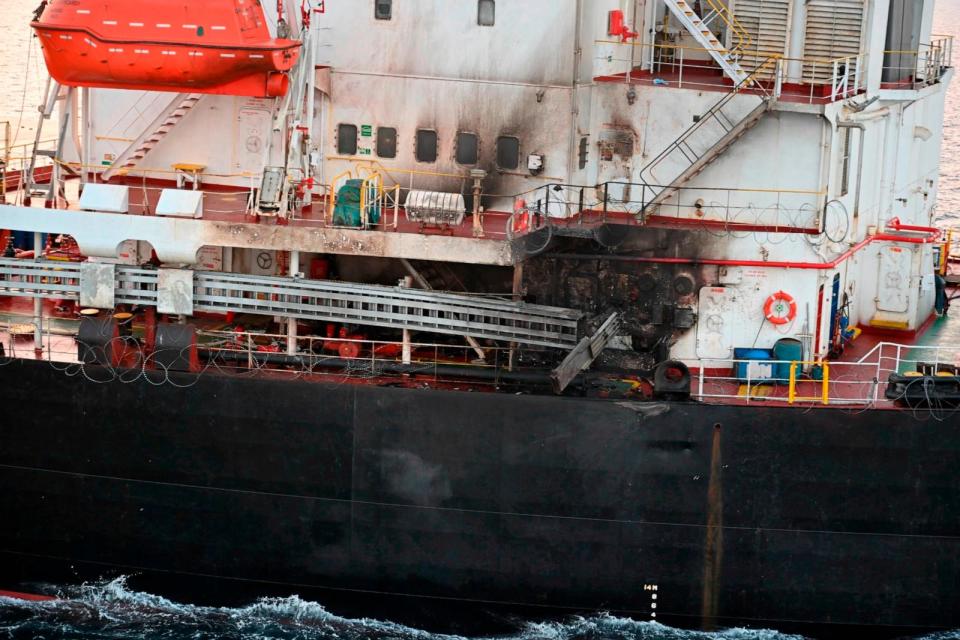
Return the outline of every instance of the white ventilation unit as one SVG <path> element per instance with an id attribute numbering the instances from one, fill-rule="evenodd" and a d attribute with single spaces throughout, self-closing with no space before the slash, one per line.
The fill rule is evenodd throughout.
<path id="1" fill-rule="evenodd" d="M 164 189 L 161 193 L 156 209 L 156 216 L 164 216 L 188 218 L 202 218 L 203 198 L 203 192 L 190 190 Z"/>
<path id="2" fill-rule="evenodd" d="M 80 208 L 84 210 L 124 214 L 129 212 L 129 190 L 128 186 L 93 183 L 89 183 L 84 186 L 80 199 Z"/>
<path id="3" fill-rule="evenodd" d="M 846 58 L 853 58 L 860 54 L 863 36 L 864 4 L 863 0 L 810 0 L 806 5 L 806 23 L 804 57 L 816 62 L 808 62 L 804 64 L 804 80 L 808 82 L 829 82 L 833 75 L 833 66 L 830 61 Z"/>
<path id="4" fill-rule="evenodd" d="M 783 56 L 787 54 L 790 26 L 790 0 L 737 0 L 735 7 L 735 16 L 750 38 L 750 46 L 744 51 L 741 63 L 747 70 L 752 72 L 769 58 L 775 55 Z M 764 75 L 772 75 L 773 69 Z"/>

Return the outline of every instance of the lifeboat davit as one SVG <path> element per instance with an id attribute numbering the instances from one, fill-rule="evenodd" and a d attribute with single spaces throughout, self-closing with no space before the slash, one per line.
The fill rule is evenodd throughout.
<path id="1" fill-rule="evenodd" d="M 61 85 L 156 91 L 183 92 L 259 97 L 277 97 L 285 94 L 289 85 L 288 72 L 298 60 L 301 45 L 299 41 L 271 37 L 263 9 L 257 0 L 50 0 L 38 21 L 31 23 L 41 42 L 49 73 Z"/>

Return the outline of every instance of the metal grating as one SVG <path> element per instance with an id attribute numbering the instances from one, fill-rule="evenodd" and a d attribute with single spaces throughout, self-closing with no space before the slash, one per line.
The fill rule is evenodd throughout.
<path id="1" fill-rule="evenodd" d="M 403 288 L 330 281 L 319 281 L 210 272 L 194 272 L 194 310 L 214 313 L 232 312 L 347 323 L 398 329 L 405 329 L 558 348 L 573 348 L 579 343 L 582 315 L 580 311 L 491 298 Z M 79 264 L 7 259 L 0 261 L 0 295 L 79 300 L 81 272 Z M 115 284 L 116 303 L 153 305 L 157 303 L 158 271 L 117 265 Z"/>

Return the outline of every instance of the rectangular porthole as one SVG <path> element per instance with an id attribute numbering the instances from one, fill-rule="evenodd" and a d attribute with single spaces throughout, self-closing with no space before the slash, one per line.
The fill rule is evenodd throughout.
<path id="1" fill-rule="evenodd" d="M 375 19 L 380 20 L 392 20 L 392 0 L 374 0 L 375 12 Z"/>
<path id="2" fill-rule="evenodd" d="M 430 163 L 436 162 L 438 155 L 438 137 L 436 131 L 427 129 L 418 129 L 416 135 L 415 153 L 417 161 L 421 162 Z"/>
<path id="3" fill-rule="evenodd" d="M 494 26 L 495 22 L 495 0 L 478 0 L 478 24 L 481 26 Z"/>
<path id="4" fill-rule="evenodd" d="M 588 138 L 585 136 L 580 138 L 578 156 L 578 167 L 582 170 L 586 168 L 588 160 L 589 151 L 588 147 L 589 143 Z"/>
<path id="5" fill-rule="evenodd" d="M 357 126 L 349 124 L 339 124 L 337 131 L 337 152 L 341 155 L 354 155 L 357 153 L 358 141 L 358 130 Z"/>
<path id="6" fill-rule="evenodd" d="M 520 143 L 519 138 L 511 136 L 503 136 L 497 139 L 497 150 L 496 155 L 497 167 L 503 170 L 514 170 L 518 169 L 520 160 Z"/>
<path id="7" fill-rule="evenodd" d="M 456 163 L 463 165 L 473 165 L 478 162 L 479 142 L 476 134 L 464 132 L 458 132 L 456 140 Z"/>
<path id="8" fill-rule="evenodd" d="M 376 144 L 377 156 L 383 158 L 395 158 L 397 154 L 397 128 L 379 127 L 377 130 L 377 137 Z"/>

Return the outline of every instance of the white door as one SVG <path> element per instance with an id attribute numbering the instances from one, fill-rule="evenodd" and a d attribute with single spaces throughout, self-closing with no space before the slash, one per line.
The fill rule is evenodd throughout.
<path id="1" fill-rule="evenodd" d="M 880 269 L 878 285 L 878 296 L 877 307 L 879 311 L 898 313 L 908 312 L 909 306 L 910 278 L 912 254 L 909 250 L 896 246 L 884 246 L 880 252 Z"/>
<path id="2" fill-rule="evenodd" d="M 703 287 L 699 295 L 699 314 L 697 328 L 697 356 L 702 359 L 727 359 L 733 357 L 734 341 L 735 318 L 737 314 L 735 308 L 736 290 L 731 288 L 715 287 Z"/>
<path id="3" fill-rule="evenodd" d="M 262 171 L 266 158 L 266 148 L 269 142 L 272 129 L 272 108 L 269 101 L 251 98 L 245 98 L 239 104 L 236 115 L 236 126 L 234 140 L 234 170 L 238 173 L 248 173 L 256 175 Z"/>

